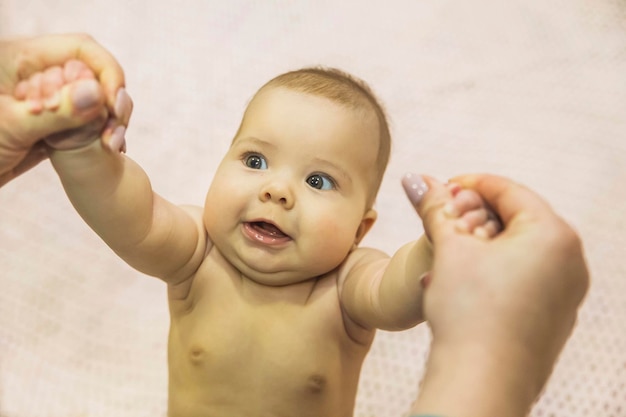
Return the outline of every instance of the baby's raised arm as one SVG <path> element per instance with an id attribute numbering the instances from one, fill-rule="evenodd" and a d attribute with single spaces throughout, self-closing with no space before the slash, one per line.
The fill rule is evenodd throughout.
<path id="1" fill-rule="evenodd" d="M 378 251 L 370 249 L 357 249 L 348 259 L 340 274 L 341 302 L 348 316 L 362 327 L 389 330 L 402 330 L 410 328 L 423 321 L 422 308 L 422 291 L 427 282 L 425 278 L 432 267 L 433 247 L 425 233 L 421 238 L 402 247 L 390 258 Z M 479 238 L 488 239 L 499 233 L 501 227 L 499 222 L 477 192 L 469 190 L 463 190 L 457 185 L 447 185 L 450 198 L 445 210 L 450 217 L 457 218 L 458 229 Z M 427 189 L 425 183 L 417 176 L 408 176 L 402 181 L 407 193 L 414 204 Z"/>
<path id="2" fill-rule="evenodd" d="M 50 159 L 63 184 L 65 190 L 72 203 L 81 216 L 98 235 L 121 257 L 133 267 L 147 274 L 159 277 L 170 283 L 177 283 L 192 275 L 202 259 L 206 240 L 201 220 L 198 215 L 168 202 L 153 192 L 149 179 L 140 166 L 120 152 L 124 147 L 124 130 L 115 131 L 107 146 L 100 139 L 103 130 L 101 126 L 90 135 L 83 130 L 79 136 L 70 131 L 46 140 L 49 147 Z M 55 96 L 54 89 L 67 88 L 67 83 L 73 80 L 63 80 L 62 84 L 58 82 L 46 86 L 44 95 Z M 32 78 L 35 86 L 23 86 L 27 89 L 37 88 L 36 77 L 43 78 L 36 75 Z M 45 111 L 54 111 L 53 106 Z"/>

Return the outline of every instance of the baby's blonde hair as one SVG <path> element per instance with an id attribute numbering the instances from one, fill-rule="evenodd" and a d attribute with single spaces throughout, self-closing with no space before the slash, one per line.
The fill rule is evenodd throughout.
<path id="1" fill-rule="evenodd" d="M 377 118 L 379 127 L 379 142 L 377 158 L 377 172 L 372 193 L 369 200 L 369 205 L 372 205 L 378 192 L 389 160 L 391 144 L 391 137 L 386 115 L 383 107 L 369 86 L 362 80 L 336 68 L 318 67 L 309 67 L 281 74 L 267 82 L 259 91 L 272 87 L 283 87 L 295 91 L 322 97 L 329 99 L 334 102 L 355 109 L 373 110 Z"/>

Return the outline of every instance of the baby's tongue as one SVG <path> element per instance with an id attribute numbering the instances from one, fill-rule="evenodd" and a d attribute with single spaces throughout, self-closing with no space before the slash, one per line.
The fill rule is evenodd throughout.
<path id="1" fill-rule="evenodd" d="M 263 222 L 257 222 L 259 223 L 254 223 L 254 227 L 260 231 L 271 236 L 276 237 L 282 237 L 286 236 L 280 229 L 273 225 L 269 223 Z"/>

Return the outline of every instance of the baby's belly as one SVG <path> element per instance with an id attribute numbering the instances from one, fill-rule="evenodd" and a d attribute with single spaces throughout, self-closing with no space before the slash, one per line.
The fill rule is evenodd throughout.
<path id="1" fill-rule="evenodd" d="M 173 323 L 170 335 L 169 367 L 170 371 L 169 417 L 217 417 L 222 416 L 241 417 L 305 417 L 310 416 L 351 417 L 360 369 L 367 348 L 354 346 L 346 339 L 340 322 L 335 325 L 324 320 L 301 320 L 295 315 L 268 315 L 263 318 L 263 311 L 256 317 L 238 316 L 235 311 L 232 315 L 185 323 Z"/>

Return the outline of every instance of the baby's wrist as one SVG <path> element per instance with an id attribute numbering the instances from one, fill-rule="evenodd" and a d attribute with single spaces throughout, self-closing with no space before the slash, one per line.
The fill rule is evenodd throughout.
<path id="1" fill-rule="evenodd" d="M 86 126 L 81 128 L 63 132 L 44 139 L 49 148 L 55 151 L 75 151 L 99 144 L 102 148 L 115 153 L 126 152 L 126 145 L 125 134 L 126 130 L 124 126 L 111 127 L 107 127 L 103 130 L 100 126 L 93 126 L 93 128 Z"/>

